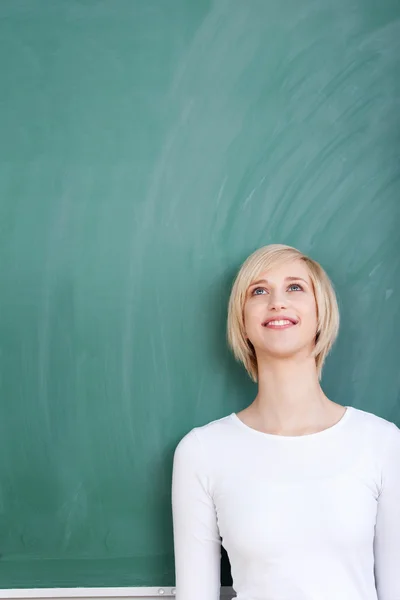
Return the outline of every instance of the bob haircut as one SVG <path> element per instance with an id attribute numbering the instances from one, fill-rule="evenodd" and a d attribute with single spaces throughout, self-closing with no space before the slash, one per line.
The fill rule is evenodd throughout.
<path id="1" fill-rule="evenodd" d="M 247 258 L 239 270 L 232 287 L 228 308 L 227 331 L 228 343 L 236 359 L 243 363 L 249 375 L 253 381 L 257 382 L 258 378 L 257 360 L 254 349 L 250 341 L 246 338 L 244 323 L 244 307 L 248 288 L 255 279 L 264 271 L 293 260 L 302 260 L 307 265 L 316 301 L 317 313 L 317 328 L 313 355 L 315 359 L 319 379 L 321 379 L 323 364 L 336 339 L 339 328 L 339 312 L 337 300 L 333 286 L 328 276 L 320 264 L 302 253 L 295 248 L 280 244 L 271 244 L 257 250 Z"/>

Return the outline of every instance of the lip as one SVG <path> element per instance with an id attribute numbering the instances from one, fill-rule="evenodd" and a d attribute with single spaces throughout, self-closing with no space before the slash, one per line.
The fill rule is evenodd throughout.
<path id="1" fill-rule="evenodd" d="M 298 324 L 298 319 L 285 315 L 275 315 L 275 316 L 267 318 L 262 324 L 263 327 L 267 327 L 268 323 L 272 322 L 270 321 L 287 320 L 291 322 L 289 324 L 278 326 L 280 325 L 271 325 L 267 328 L 272 329 L 283 329 L 291 327 Z"/>

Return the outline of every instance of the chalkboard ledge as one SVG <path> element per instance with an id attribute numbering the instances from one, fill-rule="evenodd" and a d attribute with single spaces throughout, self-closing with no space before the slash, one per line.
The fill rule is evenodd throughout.
<path id="1" fill-rule="evenodd" d="M 161 598 L 175 598 L 175 589 L 170 587 L 161 586 L 157 587 L 121 587 L 113 588 L 109 587 L 105 588 L 46 588 L 24 589 L 0 589 L 0 599 L 27 600 L 33 599 L 38 600 L 61 599 L 68 600 L 85 600 L 89 599 L 94 600 L 158 600 Z M 224 587 L 221 590 L 221 600 L 232 600 L 235 596 L 232 588 Z"/>

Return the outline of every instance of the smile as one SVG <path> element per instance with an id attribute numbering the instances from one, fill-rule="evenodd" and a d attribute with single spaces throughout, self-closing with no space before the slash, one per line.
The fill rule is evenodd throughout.
<path id="1" fill-rule="evenodd" d="M 289 320 L 272 320 L 267 323 L 263 323 L 263 326 L 268 328 L 275 329 L 282 329 L 294 326 L 297 324 Z"/>

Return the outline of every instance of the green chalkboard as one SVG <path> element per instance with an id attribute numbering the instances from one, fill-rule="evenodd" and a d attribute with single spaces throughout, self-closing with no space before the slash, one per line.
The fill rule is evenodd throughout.
<path id="1" fill-rule="evenodd" d="M 0 587 L 111 586 L 174 585 L 170 487 L 173 450 L 189 429 L 243 408 L 252 401 L 256 390 L 229 354 L 225 341 L 226 305 L 232 278 L 243 259 L 257 247 L 273 242 L 294 245 L 322 263 L 337 288 L 342 316 L 341 334 L 324 372 L 323 389 L 335 401 L 368 410 L 400 424 L 398 363 L 400 268 L 399 254 L 400 194 L 399 144 L 400 58 L 400 3 L 390 0 L 246 0 L 1 0 L 0 11 Z"/>

